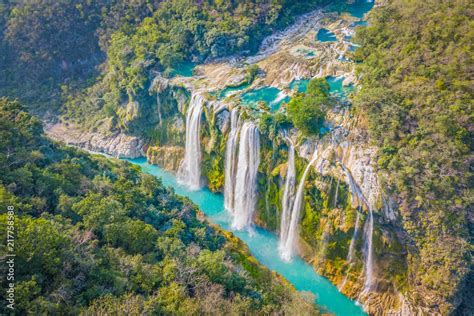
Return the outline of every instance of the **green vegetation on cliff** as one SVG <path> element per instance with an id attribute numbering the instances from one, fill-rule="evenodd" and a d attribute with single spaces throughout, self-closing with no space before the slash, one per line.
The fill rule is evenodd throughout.
<path id="1" fill-rule="evenodd" d="M 466 296 L 472 286 L 472 270 L 469 253 L 472 249 L 472 217 L 469 213 L 473 203 L 472 178 L 472 161 L 473 139 L 472 128 L 473 116 L 472 65 L 474 34 L 472 16 L 474 5 L 469 1 L 418 1 L 394 0 L 373 11 L 368 27 L 358 30 L 356 41 L 363 47 L 356 51 L 355 56 L 361 63 L 358 70 L 361 77 L 361 89 L 355 100 L 356 110 L 366 119 L 372 141 L 380 148 L 378 164 L 382 171 L 384 183 L 397 197 L 400 212 L 404 221 L 403 226 L 413 243 L 409 249 L 410 283 L 423 297 L 416 297 L 420 304 L 437 305 L 444 315 L 458 306 L 460 311 L 467 307 L 461 298 L 464 290 Z M 426 301 L 426 297 L 437 297 L 433 300 Z"/>
<path id="2" fill-rule="evenodd" d="M 327 109 L 331 102 L 329 94 L 329 85 L 325 78 L 315 78 L 309 82 L 307 90 L 305 93 L 301 93 L 291 99 L 287 106 L 288 116 L 292 121 L 294 126 L 300 130 L 304 135 L 319 135 L 321 127 L 323 126 Z"/>
<path id="3" fill-rule="evenodd" d="M 288 285 L 265 268 L 261 267 L 236 238 L 196 218 L 196 207 L 166 188 L 154 177 L 140 173 L 138 168 L 126 163 L 98 156 L 94 157 L 70 148 L 61 147 L 43 138 L 41 121 L 29 115 L 17 102 L 1 98 L 0 103 L 0 207 L 0 234 L 6 237 L 7 206 L 15 206 L 15 279 L 16 313 L 21 314 L 59 314 L 63 315 L 92 314 L 270 314 L 284 312 L 290 314 L 315 314 L 314 306 L 302 300 Z M 7 279 L 1 278 L 2 297 L 5 297 Z M 0 249 L 2 254 L 7 253 L 6 245 L 2 242 Z M 4 304 L 1 310 L 2 314 L 9 314 Z"/>

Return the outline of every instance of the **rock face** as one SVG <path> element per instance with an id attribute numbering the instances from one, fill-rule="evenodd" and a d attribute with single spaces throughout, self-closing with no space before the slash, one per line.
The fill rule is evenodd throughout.
<path id="1" fill-rule="evenodd" d="M 180 163 L 184 156 L 184 148 L 176 146 L 154 146 L 148 148 L 146 155 L 148 162 L 152 164 L 155 164 L 167 170 L 176 172 L 179 169 Z"/>
<path id="2" fill-rule="evenodd" d="M 339 144 L 324 142 L 318 144 L 319 151 L 318 158 L 315 163 L 315 167 L 321 175 L 327 175 L 335 177 L 343 182 L 347 182 L 342 168 L 333 167 L 341 165 L 349 170 L 355 181 L 359 184 L 362 195 L 365 197 L 367 204 L 375 208 L 380 208 L 381 194 L 382 194 L 374 165 L 375 158 L 377 154 L 377 149 L 366 144 L 354 144 L 346 141 Z M 337 164 L 330 164 L 331 161 Z"/>
<path id="3" fill-rule="evenodd" d="M 108 135 L 104 135 L 96 132 L 84 132 L 72 126 L 68 126 L 58 123 L 59 124 L 47 125 L 46 124 L 45 131 L 48 136 L 55 140 L 63 142 L 68 145 L 79 147 L 91 151 L 104 153 L 119 158 L 136 158 L 144 156 L 145 154 L 143 150 L 143 141 L 136 137 L 124 134 L 119 132 Z"/>

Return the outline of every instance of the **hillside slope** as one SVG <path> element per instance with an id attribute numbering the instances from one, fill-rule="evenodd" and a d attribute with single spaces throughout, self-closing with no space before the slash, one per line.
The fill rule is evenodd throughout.
<path id="1" fill-rule="evenodd" d="M 403 227 L 409 235 L 409 282 L 412 286 L 411 291 L 420 305 L 437 306 L 444 315 L 456 308 L 474 308 L 467 296 L 472 288 L 472 263 L 471 258 L 474 224 L 472 210 L 473 197 L 472 178 L 473 148 L 473 94 L 472 65 L 474 36 L 472 15 L 474 11 L 474 3 L 467 1 L 417 1 L 393 0 L 382 8 L 374 10 L 370 20 L 370 26 L 357 33 L 357 40 L 361 47 L 354 54 L 361 63 L 358 70 L 361 77 L 361 90 L 356 94 L 355 105 L 358 113 L 365 118 L 371 141 L 379 147 L 378 165 L 383 176 L 383 184 L 396 197 L 403 220 Z"/>

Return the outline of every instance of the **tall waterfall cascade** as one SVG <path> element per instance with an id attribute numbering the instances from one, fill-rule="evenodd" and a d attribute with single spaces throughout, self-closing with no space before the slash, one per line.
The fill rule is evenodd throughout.
<path id="1" fill-rule="evenodd" d="M 290 261 L 293 256 L 294 252 L 295 241 L 297 236 L 301 210 L 303 206 L 304 198 L 304 189 L 305 181 L 311 167 L 318 157 L 318 150 L 316 149 L 311 160 L 308 164 L 299 183 L 297 191 L 292 209 L 290 222 L 286 239 L 281 241 L 282 246 L 281 249 L 280 254 L 282 258 L 287 261 Z"/>
<path id="2" fill-rule="evenodd" d="M 239 145 L 238 151 L 233 204 L 233 217 L 232 228 L 239 230 L 249 228 L 252 224 L 254 211 L 256 207 L 257 191 L 257 178 L 258 168 L 260 161 L 260 140 L 259 131 L 256 125 L 252 122 L 244 122 L 240 132 Z"/>
<path id="3" fill-rule="evenodd" d="M 225 160 L 225 171 L 224 194 L 224 206 L 226 210 L 232 213 L 234 209 L 234 198 L 236 177 L 238 136 L 239 132 L 239 113 L 237 108 L 233 108 L 231 112 L 230 123 L 230 131 L 226 145 Z"/>
<path id="4" fill-rule="evenodd" d="M 357 209 L 356 220 L 354 230 L 350 243 L 348 253 L 346 260 L 349 264 L 349 267 L 347 271 L 343 281 L 339 287 L 338 286 L 339 290 L 342 290 L 347 282 L 348 275 L 353 265 L 353 260 L 355 248 L 355 242 L 358 235 L 359 230 L 360 214 L 360 206 L 358 210 Z"/>
<path id="5" fill-rule="evenodd" d="M 334 203 L 333 205 L 336 209 L 337 205 L 338 197 L 338 192 L 340 183 L 340 179 L 338 179 L 337 182 L 335 192 Z"/>
<path id="6" fill-rule="evenodd" d="M 369 220 L 366 232 L 366 237 L 365 239 L 366 243 L 365 247 L 367 252 L 366 265 L 365 264 L 366 275 L 363 292 L 370 292 L 373 288 L 373 282 L 374 278 L 373 274 L 374 270 L 373 263 L 373 248 L 372 244 L 373 234 L 373 226 L 374 224 L 372 208 L 373 207 L 369 206 Z"/>
<path id="7" fill-rule="evenodd" d="M 352 263 L 353 257 L 354 257 L 355 243 L 356 239 L 358 235 L 359 230 L 360 214 L 360 208 L 359 208 L 356 213 L 356 220 L 353 235 L 350 242 L 349 249 L 348 253 L 347 258 L 348 263 Z"/>
<path id="8" fill-rule="evenodd" d="M 179 168 L 177 176 L 179 183 L 187 186 L 193 190 L 198 190 L 201 186 L 201 155 L 200 132 L 201 121 L 203 105 L 204 105 L 204 98 L 199 93 L 193 93 L 191 99 L 189 107 L 186 116 L 186 130 L 185 153 L 184 158 Z"/>
<path id="9" fill-rule="evenodd" d="M 284 249 L 285 243 L 288 237 L 288 233 L 291 219 L 291 211 L 293 206 L 294 200 L 294 189 L 296 185 L 295 158 L 295 151 L 294 147 L 291 142 L 288 151 L 288 155 L 287 170 L 283 195 L 282 200 L 282 211 L 280 229 L 280 234 L 279 249 L 281 253 Z"/>
<path id="10" fill-rule="evenodd" d="M 373 231 L 374 222 L 373 217 L 372 207 L 362 193 L 359 187 L 353 178 L 349 170 L 343 165 L 341 166 L 349 183 L 353 205 L 356 201 L 360 209 L 364 204 L 367 206 L 369 214 L 364 236 L 364 248 L 366 253 L 364 266 L 365 268 L 365 276 L 364 287 L 362 293 L 367 293 L 371 291 L 373 286 L 374 275 L 373 245 L 372 247 Z M 349 264 L 353 260 L 355 240 L 357 236 L 359 228 L 359 219 L 360 213 L 358 210 L 357 214 L 355 228 L 349 248 L 348 259 Z M 347 278 L 346 274 L 346 278 L 342 286 L 343 286 Z"/>

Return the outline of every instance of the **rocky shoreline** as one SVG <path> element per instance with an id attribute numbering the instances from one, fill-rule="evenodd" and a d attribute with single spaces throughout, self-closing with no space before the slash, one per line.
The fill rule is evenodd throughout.
<path id="1" fill-rule="evenodd" d="M 145 156 L 144 148 L 144 142 L 137 137 L 128 135 L 120 132 L 116 132 L 109 135 L 105 135 L 97 132 L 88 132 L 82 131 L 74 126 L 61 123 L 54 124 L 46 124 L 44 130 L 47 135 L 54 140 L 90 151 L 104 153 L 119 158 L 130 158 L 132 159 Z"/>

